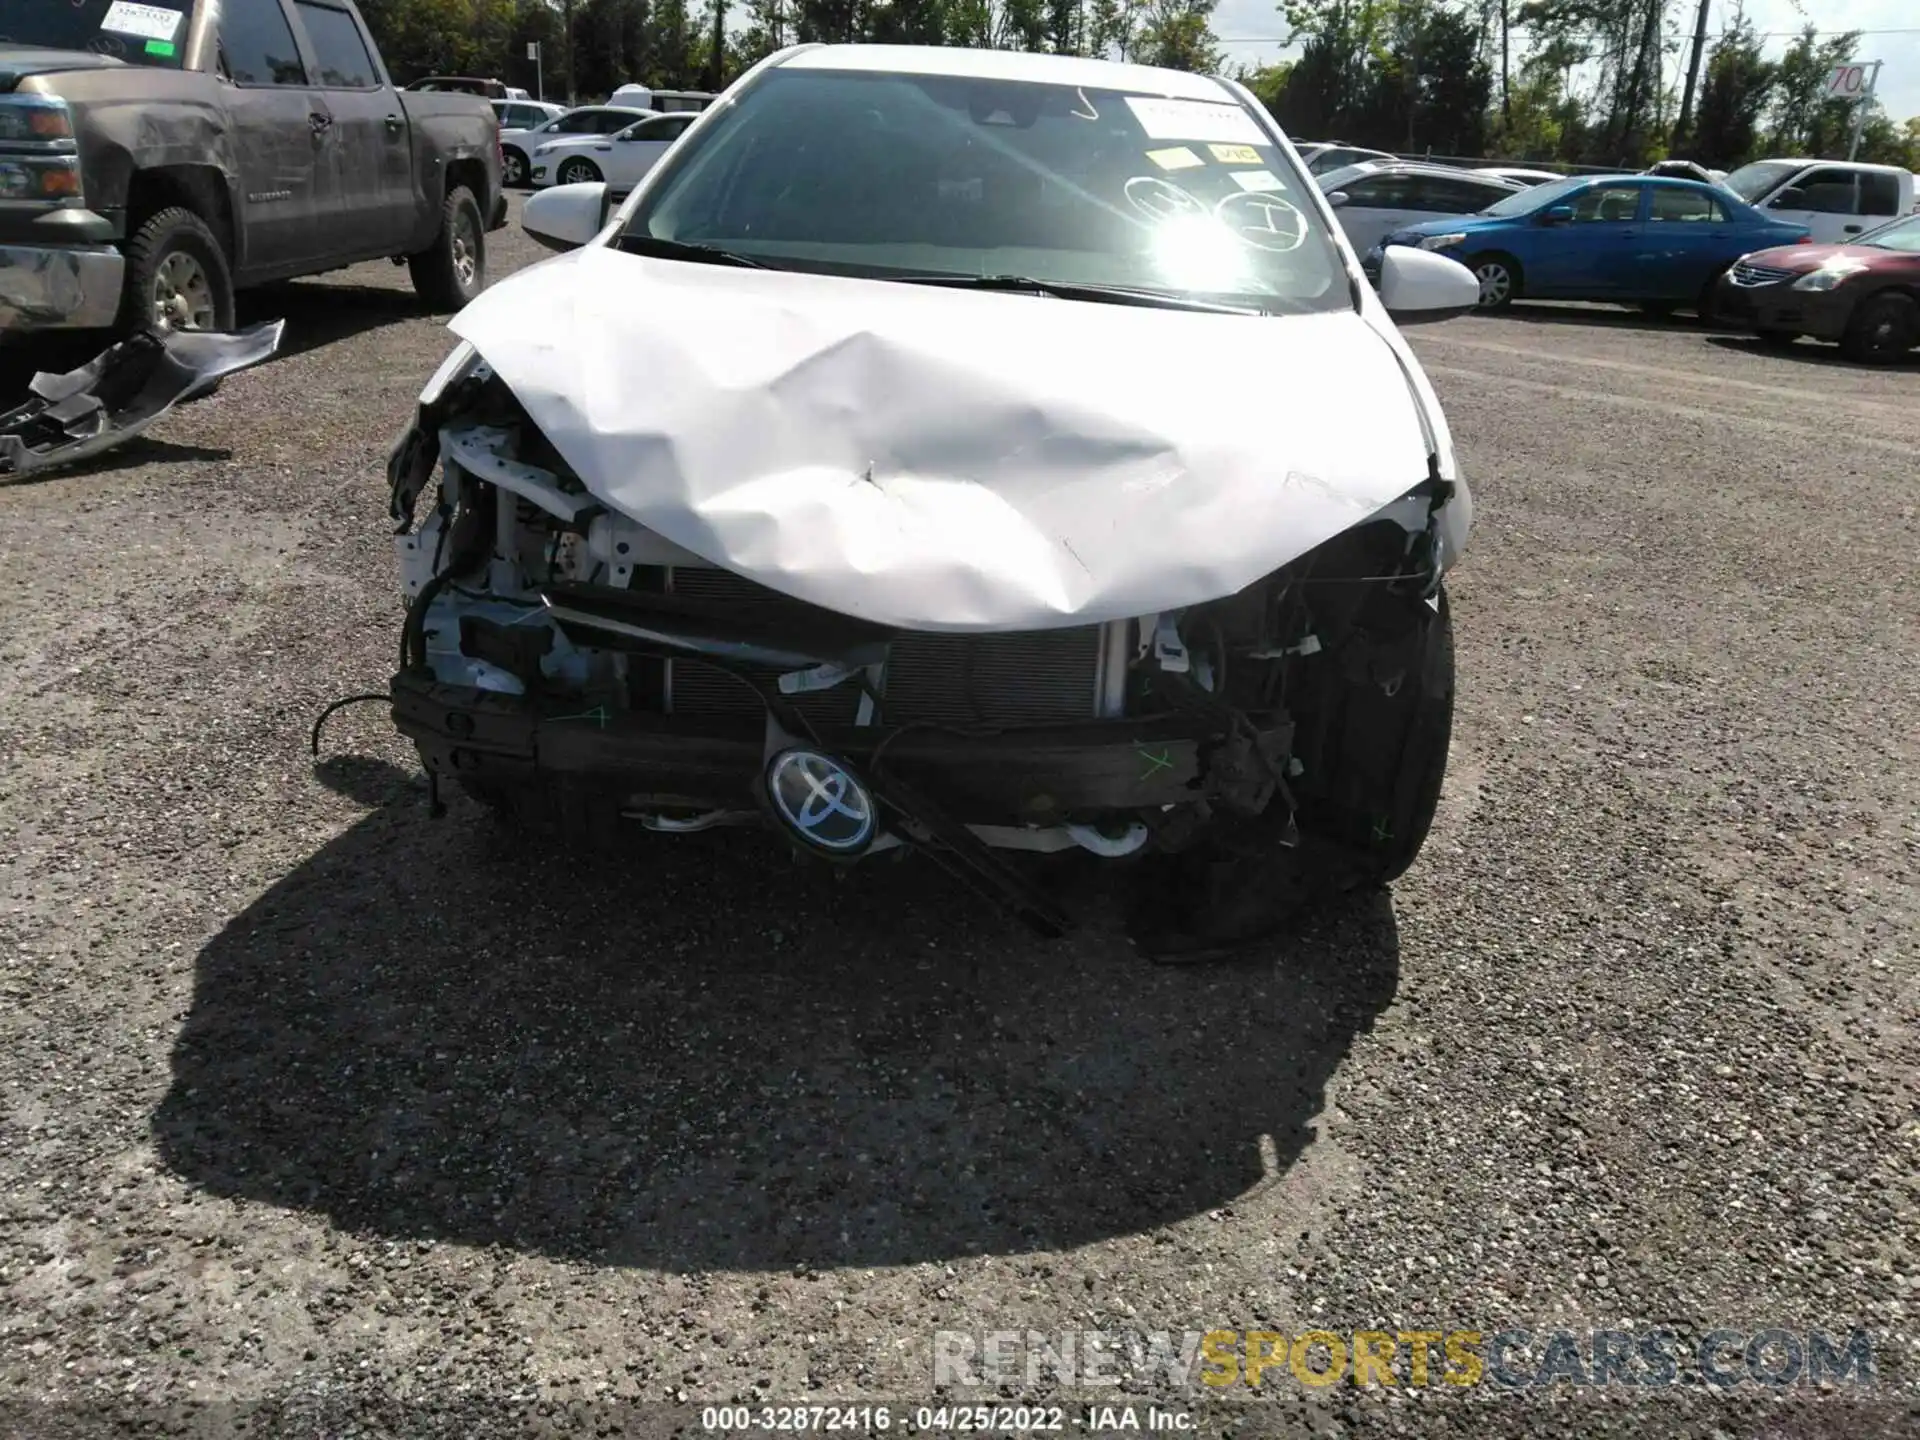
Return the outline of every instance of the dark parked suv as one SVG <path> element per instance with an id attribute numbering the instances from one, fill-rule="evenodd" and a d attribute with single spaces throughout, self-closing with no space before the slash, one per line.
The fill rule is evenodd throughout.
<path id="1" fill-rule="evenodd" d="M 9 340 L 46 330 L 232 329 L 236 290 L 383 257 L 405 259 L 421 297 L 438 308 L 459 308 L 485 287 L 485 233 L 505 222 L 497 123 L 487 100 L 467 95 L 396 92 L 352 0 L 176 0 L 168 5 L 102 0 L 0 0 L 0 243 L 0 335 Z"/>

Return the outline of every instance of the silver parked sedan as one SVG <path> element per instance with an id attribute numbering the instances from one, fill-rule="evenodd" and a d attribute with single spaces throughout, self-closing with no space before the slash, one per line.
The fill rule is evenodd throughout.
<path id="1" fill-rule="evenodd" d="M 1315 177 L 1354 249 L 1363 255 L 1388 234 L 1407 225 L 1446 216 L 1475 213 L 1527 187 L 1520 182 L 1469 170 L 1414 162 L 1396 161 L 1353 165 Z"/>

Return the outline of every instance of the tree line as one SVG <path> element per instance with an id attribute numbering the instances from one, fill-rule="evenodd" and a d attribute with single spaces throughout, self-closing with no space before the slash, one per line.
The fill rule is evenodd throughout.
<path id="1" fill-rule="evenodd" d="M 1725 169 L 1764 155 L 1844 156 L 1851 138 L 1853 107 L 1823 97 L 1830 67 L 1862 56 L 1858 33 L 1822 34 L 1810 24 L 1775 60 L 1734 0 L 1596 0 L 1283 0 L 1274 29 L 1300 48 L 1297 59 L 1234 71 L 1296 137 L 1331 138 L 1393 151 L 1635 168 L 1670 155 Z M 717 89 L 782 45 L 812 41 L 939 44 L 1109 57 L 1194 71 L 1220 70 L 1225 61 L 1212 24 L 1216 0 L 359 0 L 398 82 L 429 73 L 479 74 L 585 102 L 633 80 L 661 89 Z M 1898 125 L 1875 101 L 1862 129 L 1859 157 L 1920 168 L 1920 116 Z M 1695 25 L 1716 7 L 1724 13 L 1695 60 Z M 526 55 L 532 41 L 541 46 L 539 69 Z"/>

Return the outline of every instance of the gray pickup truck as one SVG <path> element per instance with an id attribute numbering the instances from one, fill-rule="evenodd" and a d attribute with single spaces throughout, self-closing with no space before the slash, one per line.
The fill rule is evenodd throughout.
<path id="1" fill-rule="evenodd" d="M 506 223 L 497 120 L 487 99 L 459 94 L 396 91 L 352 0 L 0 0 L 0 340 L 58 330 L 232 330 L 236 291 L 382 257 L 409 264 L 417 293 L 435 309 L 458 309 L 485 287 L 485 234 Z"/>

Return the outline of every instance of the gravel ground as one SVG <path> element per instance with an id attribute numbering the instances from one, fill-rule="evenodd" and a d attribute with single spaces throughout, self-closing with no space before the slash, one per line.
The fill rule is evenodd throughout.
<path id="1" fill-rule="evenodd" d="M 1447 406 L 1481 509 L 1455 595 L 1462 685 L 1455 754 L 1436 833 L 1408 878 L 1244 964 L 1157 970 L 1131 955 L 1093 891 L 1084 934 L 1041 946 L 921 867 L 873 868 L 829 888 L 754 836 L 707 836 L 589 865 L 519 850 L 461 799 L 436 823 L 379 706 L 343 711 L 315 768 L 305 727 L 326 700 L 384 685 L 397 643 L 381 463 L 448 338 L 383 264 L 259 297 L 252 316 L 289 315 L 290 351 L 88 471 L 0 489 L 0 556 L 13 576 L 0 650 L 0 1408 L 0 1430 L 61 1436 L 187 1422 L 276 1433 L 471 1434 L 613 1421 L 601 1398 L 927 1401 L 936 1329 L 1614 1329 L 1871 1331 L 1879 1383 L 1867 1402 L 1795 1388 L 1503 1397 L 1267 1384 L 1257 1408 L 1215 1412 L 1243 1430 L 1497 1434 L 1920 1433 L 1920 1114 L 1916 935 L 1920 933 L 1920 605 L 1913 596 L 1920 368 L 1875 373 L 1633 318 L 1549 308 L 1413 331 Z M 517 230 L 494 237 L 496 273 L 538 256 Z"/>

